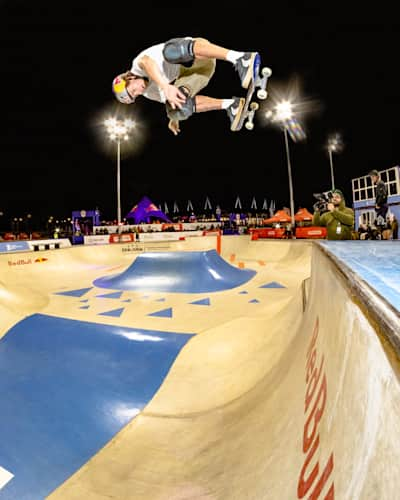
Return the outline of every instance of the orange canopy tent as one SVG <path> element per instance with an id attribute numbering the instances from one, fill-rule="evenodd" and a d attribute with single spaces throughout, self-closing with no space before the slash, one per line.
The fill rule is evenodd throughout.
<path id="1" fill-rule="evenodd" d="M 274 215 L 274 216 L 267 219 L 264 219 L 263 223 L 265 224 L 280 223 L 287 223 L 291 222 L 291 217 L 283 210 L 278 210 Z"/>
<path id="2" fill-rule="evenodd" d="M 295 215 L 295 220 L 296 222 L 305 221 L 312 221 L 313 217 L 313 215 L 306 209 L 308 208 L 300 208 L 296 214 Z"/>

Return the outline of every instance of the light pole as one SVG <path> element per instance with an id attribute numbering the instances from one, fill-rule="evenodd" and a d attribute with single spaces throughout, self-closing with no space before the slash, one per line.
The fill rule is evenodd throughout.
<path id="1" fill-rule="evenodd" d="M 127 119 L 123 121 L 113 118 L 109 118 L 104 122 L 109 138 L 117 143 L 117 215 L 118 233 L 120 228 L 121 222 L 121 209 L 120 168 L 121 144 L 121 140 L 128 140 L 129 138 L 128 132 L 136 125 L 132 120 Z"/>
<path id="2" fill-rule="evenodd" d="M 290 203 L 290 212 L 292 232 L 292 238 L 295 234 L 294 194 L 293 189 L 292 172 L 289 145 L 289 135 L 294 142 L 302 141 L 307 137 L 301 125 L 295 116 L 293 109 L 293 103 L 289 100 L 284 100 L 277 103 L 272 110 L 267 111 L 265 115 L 266 119 L 272 123 L 276 124 L 283 130 L 284 136 L 286 156 L 288 172 Z"/>
<path id="3" fill-rule="evenodd" d="M 284 133 L 285 146 L 288 174 L 289 185 L 290 205 L 291 226 L 293 232 L 295 227 L 294 210 L 294 198 L 293 189 L 292 174 L 290 154 L 289 146 L 288 133 L 288 125 L 293 116 L 293 109 L 291 101 L 282 101 L 277 104 L 274 109 L 275 113 L 273 121 L 278 123 L 282 129 Z"/>
<path id="4" fill-rule="evenodd" d="M 295 226 L 294 211 L 294 200 L 293 187 L 291 167 L 290 153 L 289 149 L 288 132 L 287 127 L 283 127 L 285 142 L 286 155 L 287 161 L 288 172 L 289 186 L 290 204 L 291 224 L 292 230 L 293 232 Z"/>
<path id="5" fill-rule="evenodd" d="M 335 188 L 334 174 L 333 159 L 333 153 L 335 152 L 337 153 L 341 151 L 342 147 L 342 143 L 341 138 L 339 134 L 334 134 L 328 137 L 327 148 L 330 162 L 331 176 L 331 186 L 332 192 Z"/>
<path id="6" fill-rule="evenodd" d="M 26 217 L 27 217 L 26 222 L 27 234 L 28 232 L 29 239 L 32 239 L 32 235 L 31 231 L 32 227 L 31 226 L 32 214 L 28 213 Z"/>

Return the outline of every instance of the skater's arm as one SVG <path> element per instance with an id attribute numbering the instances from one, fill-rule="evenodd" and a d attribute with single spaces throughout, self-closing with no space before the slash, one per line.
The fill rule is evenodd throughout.
<path id="1" fill-rule="evenodd" d="M 154 81 L 164 94 L 166 99 L 171 105 L 172 109 L 176 109 L 176 107 L 181 108 L 186 99 L 185 95 L 176 87 L 168 82 L 168 81 L 162 74 L 157 64 L 153 59 L 146 55 L 144 55 L 138 62 L 139 67 L 145 71 L 148 76 L 150 80 Z"/>

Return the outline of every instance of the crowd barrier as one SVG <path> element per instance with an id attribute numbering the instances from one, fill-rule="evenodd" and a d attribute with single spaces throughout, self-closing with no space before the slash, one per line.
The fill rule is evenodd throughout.
<path id="1" fill-rule="evenodd" d="M 249 230 L 251 235 L 251 239 L 254 240 L 266 238 L 279 239 L 283 239 L 287 236 L 285 228 L 255 228 Z M 326 239 L 327 231 L 325 227 L 313 226 L 309 226 L 307 227 L 297 227 L 295 231 L 295 235 L 297 239 Z"/>
<path id="2" fill-rule="evenodd" d="M 160 241 L 177 241 L 191 237 L 196 237 L 203 236 L 204 231 L 179 231 L 169 232 L 171 231 L 162 232 L 139 233 L 124 233 L 120 234 L 114 233 L 107 235 L 90 235 L 84 237 L 84 244 L 89 245 L 101 245 L 113 243 L 149 242 Z"/>
<path id="3" fill-rule="evenodd" d="M 0 242 L 0 253 L 12 253 L 27 252 L 49 250 L 70 247 L 72 242 L 67 238 L 60 239 L 36 240 L 11 241 L 7 242 Z"/>

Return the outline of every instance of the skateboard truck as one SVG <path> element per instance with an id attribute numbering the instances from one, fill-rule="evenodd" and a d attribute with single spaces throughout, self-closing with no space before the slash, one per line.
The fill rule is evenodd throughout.
<path id="1" fill-rule="evenodd" d="M 259 104 L 255 102 L 251 102 L 249 107 L 249 111 L 247 116 L 247 120 L 245 124 L 246 129 L 248 130 L 252 130 L 254 127 L 254 119 L 255 113 L 259 108 Z"/>
<path id="2" fill-rule="evenodd" d="M 266 90 L 269 78 L 272 74 L 272 70 L 268 67 L 263 67 L 260 76 L 259 68 L 261 62 L 259 56 L 256 62 L 253 78 L 249 86 L 241 118 L 236 130 L 240 130 L 246 120 L 245 126 L 247 130 L 253 130 L 254 126 L 254 119 L 256 111 L 260 108 L 258 102 L 251 101 L 255 91 L 258 87 L 257 94 L 257 98 L 264 101 L 268 95 L 267 90 Z"/>
<path id="3" fill-rule="evenodd" d="M 257 96 L 260 100 L 264 100 L 267 98 L 268 94 L 266 90 L 267 85 L 269 77 L 272 75 L 272 70 L 268 67 L 264 67 L 261 72 L 262 76 L 262 77 L 259 82 L 259 85 L 256 84 L 256 88 L 258 86 L 260 87 L 258 91 L 257 92 Z"/>

